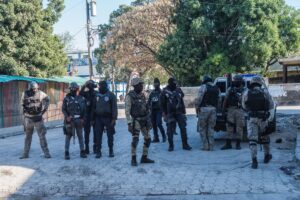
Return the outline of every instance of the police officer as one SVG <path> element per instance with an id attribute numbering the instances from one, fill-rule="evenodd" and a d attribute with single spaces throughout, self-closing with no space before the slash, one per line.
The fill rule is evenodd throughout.
<path id="1" fill-rule="evenodd" d="M 84 130 L 85 150 L 86 154 L 89 154 L 90 152 L 89 145 L 91 128 L 92 124 L 91 123 L 91 119 L 90 119 L 92 111 L 91 107 L 93 103 L 93 99 L 95 98 L 96 91 L 94 90 L 97 86 L 95 82 L 92 80 L 88 80 L 82 88 L 80 92 L 80 95 L 84 97 L 86 101 L 86 117 L 84 125 Z M 93 151 L 95 154 L 95 132 L 93 129 L 94 134 L 93 135 Z"/>
<path id="2" fill-rule="evenodd" d="M 138 144 L 140 131 L 144 137 L 144 141 L 143 154 L 141 159 L 141 163 L 154 163 L 154 161 L 148 158 L 148 150 L 150 146 L 151 141 L 151 137 L 149 133 L 151 128 L 150 115 L 149 109 L 145 95 L 143 91 L 143 86 L 144 82 L 139 78 L 132 78 L 131 84 L 134 89 L 129 92 L 126 96 L 125 101 L 125 112 L 128 125 L 128 130 L 132 135 L 131 153 L 132 153 L 131 166 L 137 166 L 136 155 L 136 149 Z"/>
<path id="3" fill-rule="evenodd" d="M 236 145 L 236 149 L 240 150 L 241 148 L 240 143 L 243 135 L 243 131 L 245 123 L 244 116 L 244 112 L 241 105 L 242 95 L 244 91 L 244 81 L 242 76 L 240 75 L 235 75 L 233 78 L 231 86 L 227 91 L 223 104 L 223 112 L 227 112 L 227 137 L 226 144 L 220 149 L 223 150 L 232 149 L 231 141 L 233 137 L 234 131 L 235 129 L 236 131 L 237 136 Z"/>
<path id="4" fill-rule="evenodd" d="M 102 138 L 104 130 L 105 129 L 106 129 L 108 140 L 109 153 L 109 157 L 114 157 L 113 145 L 115 130 L 115 126 L 117 118 L 118 113 L 117 104 L 117 99 L 114 93 L 110 92 L 106 81 L 101 81 L 99 84 L 99 93 L 97 93 L 94 100 L 93 100 L 91 120 L 95 123 L 96 148 L 96 158 L 100 158 L 102 155 L 101 151 L 102 143 Z"/>
<path id="5" fill-rule="evenodd" d="M 29 86 L 29 90 L 25 91 L 22 96 L 21 104 L 23 108 L 24 120 L 25 142 L 23 155 L 19 159 L 25 159 L 29 158 L 29 153 L 31 145 L 34 128 L 36 129 L 40 140 L 40 144 L 42 149 L 44 153 L 44 158 L 51 158 L 48 148 L 46 137 L 46 128 L 44 124 L 43 118 L 43 114 L 47 111 L 50 101 L 49 97 L 43 92 L 39 90 L 39 85 L 35 82 L 30 82 Z"/>
<path id="6" fill-rule="evenodd" d="M 184 94 L 181 89 L 177 86 L 176 80 L 173 78 L 169 78 L 167 87 L 163 89 L 161 96 L 161 106 L 163 111 L 163 115 L 167 124 L 167 131 L 169 146 L 168 151 L 173 151 L 174 149 L 173 135 L 174 135 L 176 127 L 176 123 L 178 123 L 180 130 L 182 142 L 182 148 L 185 150 L 189 150 L 193 149 L 189 146 L 186 128 L 187 122 L 185 105 L 183 100 Z"/>
<path id="7" fill-rule="evenodd" d="M 69 87 L 70 91 L 66 96 L 63 101 L 62 110 L 63 113 L 65 118 L 64 123 L 65 143 L 65 159 L 68 160 L 70 159 L 69 148 L 71 139 L 73 136 L 75 141 L 75 131 L 76 133 L 78 138 L 80 150 L 80 157 L 85 158 L 87 157 L 85 151 L 84 152 L 83 134 L 82 132 L 85 116 L 86 103 L 84 97 L 80 96 L 79 93 L 79 86 L 76 82 L 72 82 Z"/>
<path id="8" fill-rule="evenodd" d="M 166 136 L 164 128 L 162 124 L 162 112 L 160 104 L 160 96 L 162 91 L 160 87 L 160 82 L 158 78 L 155 78 L 154 81 L 154 90 L 150 93 L 149 97 L 148 102 L 151 112 L 151 120 L 153 129 L 154 137 L 152 142 L 155 143 L 160 142 L 158 134 L 158 127 L 161 133 L 163 142 L 166 142 Z"/>
<path id="9" fill-rule="evenodd" d="M 256 170 L 258 166 L 257 157 L 257 144 L 259 143 L 263 145 L 264 153 L 265 154 L 264 159 L 264 163 L 268 163 L 272 159 L 272 155 L 270 153 L 270 138 L 268 135 L 264 135 L 265 130 L 268 124 L 269 110 L 272 105 L 272 102 L 270 94 L 262 88 L 263 82 L 262 77 L 256 76 L 251 79 L 250 83 L 250 87 L 243 95 L 242 100 L 242 104 L 243 108 L 247 111 L 248 115 L 247 124 L 247 128 L 249 143 L 249 147 L 251 151 L 252 163 L 252 168 Z"/>
<path id="10" fill-rule="evenodd" d="M 213 81 L 211 77 L 207 75 L 206 74 L 203 78 L 202 84 L 200 87 L 197 99 L 196 100 L 196 107 L 198 119 L 198 130 L 200 133 L 203 145 L 202 146 L 202 150 L 207 151 L 212 151 L 214 146 L 214 128 L 216 124 L 216 110 L 219 102 L 220 94 L 219 88 L 217 86 L 213 85 Z"/>

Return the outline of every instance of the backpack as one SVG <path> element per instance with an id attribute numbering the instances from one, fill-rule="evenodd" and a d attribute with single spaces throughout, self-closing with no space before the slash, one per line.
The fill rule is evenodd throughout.
<path id="1" fill-rule="evenodd" d="M 214 85 L 206 84 L 206 91 L 205 93 L 200 107 L 211 106 L 216 107 L 218 106 L 219 94 L 219 90 L 218 86 Z"/>
<path id="2" fill-rule="evenodd" d="M 227 101 L 229 106 L 234 106 L 239 107 L 241 104 L 242 91 L 235 87 L 234 87 L 230 89 L 229 92 L 228 99 Z"/>
<path id="3" fill-rule="evenodd" d="M 263 89 L 259 88 L 248 89 L 248 98 L 246 102 L 245 103 L 247 107 L 250 111 L 267 111 L 269 107 L 269 102 L 265 93 Z"/>

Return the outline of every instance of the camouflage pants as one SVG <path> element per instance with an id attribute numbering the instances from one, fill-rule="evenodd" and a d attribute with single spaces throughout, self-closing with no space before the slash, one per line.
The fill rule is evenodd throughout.
<path id="1" fill-rule="evenodd" d="M 80 120 L 81 119 L 77 119 L 72 122 L 65 125 L 66 127 L 65 145 L 65 151 L 69 151 L 70 143 L 72 137 L 72 133 L 73 131 L 76 132 L 78 139 L 79 143 L 80 151 L 82 151 L 84 150 L 83 133 L 83 126 Z"/>
<path id="2" fill-rule="evenodd" d="M 243 135 L 243 131 L 245 124 L 244 116 L 244 112 L 242 109 L 238 108 L 230 107 L 232 108 L 228 108 L 227 117 L 227 125 L 226 123 L 227 129 L 227 135 L 228 139 L 232 139 L 234 134 L 235 128 L 236 130 L 236 138 L 241 140 Z"/>
<path id="3" fill-rule="evenodd" d="M 198 130 L 200 133 L 203 145 L 202 148 L 206 150 L 213 150 L 214 140 L 214 128 L 216 124 L 216 108 L 212 107 L 201 107 L 198 114 Z"/>
<path id="4" fill-rule="evenodd" d="M 257 157 L 257 145 L 259 141 L 260 141 L 263 146 L 264 152 L 265 154 L 269 154 L 270 152 L 270 140 L 269 136 L 263 136 L 259 138 L 260 134 L 260 133 L 264 132 L 265 129 L 267 125 L 267 121 L 263 121 L 262 119 L 256 118 L 249 118 L 251 119 L 247 120 L 247 129 L 249 142 L 249 146 L 251 153 L 251 157 L 253 158 Z"/>
<path id="5" fill-rule="evenodd" d="M 30 149 L 32 140 L 32 136 L 35 128 L 39 137 L 40 143 L 40 145 L 45 155 L 49 155 L 49 151 L 46 138 L 46 128 L 43 120 L 36 122 L 31 119 L 27 117 L 25 117 L 24 120 L 25 142 L 24 147 L 24 155 L 26 155 L 28 156 Z"/>
<path id="6" fill-rule="evenodd" d="M 140 132 L 142 133 L 144 138 L 143 155 L 147 156 L 148 154 L 148 150 L 150 146 L 151 141 L 151 137 L 149 133 L 149 129 L 145 126 L 141 126 L 141 125 L 137 120 L 133 123 L 134 129 L 132 135 L 132 139 L 131 150 L 132 156 L 136 156 L 136 150 L 139 140 L 139 136 Z"/>

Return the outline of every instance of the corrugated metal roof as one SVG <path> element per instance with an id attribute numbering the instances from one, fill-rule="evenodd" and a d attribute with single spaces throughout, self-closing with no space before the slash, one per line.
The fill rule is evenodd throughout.
<path id="1" fill-rule="evenodd" d="M 81 85 L 82 85 L 88 80 L 87 78 L 75 77 L 68 76 L 58 77 L 44 78 L 26 77 L 20 76 L 16 76 L 0 75 L 0 82 L 18 81 L 35 81 L 39 83 L 41 83 L 49 81 L 58 82 L 67 83 L 76 82 Z"/>

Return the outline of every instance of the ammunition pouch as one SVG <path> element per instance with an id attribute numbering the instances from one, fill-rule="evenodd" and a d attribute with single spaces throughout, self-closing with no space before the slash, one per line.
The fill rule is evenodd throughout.
<path id="1" fill-rule="evenodd" d="M 249 117 L 252 118 L 256 118 L 263 119 L 263 121 L 266 121 L 268 119 L 269 115 L 269 113 L 267 112 L 249 112 Z"/>

